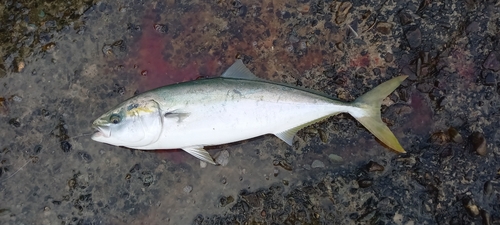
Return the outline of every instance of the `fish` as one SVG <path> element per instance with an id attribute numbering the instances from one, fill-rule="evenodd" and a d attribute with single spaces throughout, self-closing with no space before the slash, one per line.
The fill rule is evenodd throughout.
<path id="1" fill-rule="evenodd" d="M 351 102 L 344 102 L 320 92 L 287 84 L 274 82 L 256 77 L 240 60 L 236 60 L 220 77 L 201 79 L 169 85 L 145 92 L 124 101 L 95 120 L 92 124 L 95 133 L 90 137 L 95 141 L 139 150 L 180 149 L 203 161 L 216 165 L 216 163 L 204 147 L 213 146 L 236 142 L 268 134 L 274 135 L 291 146 L 296 133 L 303 128 L 340 113 L 348 113 L 363 125 L 368 131 L 389 148 L 400 153 L 406 152 L 395 136 L 382 120 L 380 111 L 382 101 L 404 81 L 407 76 L 398 76 L 383 83 Z"/>

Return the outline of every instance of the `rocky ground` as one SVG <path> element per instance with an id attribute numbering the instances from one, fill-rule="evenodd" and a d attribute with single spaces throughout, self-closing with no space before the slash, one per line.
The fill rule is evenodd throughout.
<path id="1" fill-rule="evenodd" d="M 123 3 L 112 1 L 5 1 L 0 4 L 0 83 L 0 223 L 5 224 L 406 224 L 500 224 L 500 129 L 499 105 L 500 95 L 500 3 L 496 1 L 329 1 L 311 0 L 283 1 L 127 1 Z M 269 135 L 237 143 L 213 147 L 209 151 L 223 165 L 206 167 L 194 158 L 180 151 L 136 151 L 93 142 L 89 138 L 91 122 L 116 104 L 135 94 L 164 85 L 219 75 L 239 57 L 259 77 L 318 90 L 345 101 L 350 101 L 386 80 L 399 75 L 409 75 L 408 79 L 382 104 L 383 118 L 394 132 L 408 153 L 398 155 L 384 147 L 349 115 L 339 115 L 300 131 L 292 147 Z"/>

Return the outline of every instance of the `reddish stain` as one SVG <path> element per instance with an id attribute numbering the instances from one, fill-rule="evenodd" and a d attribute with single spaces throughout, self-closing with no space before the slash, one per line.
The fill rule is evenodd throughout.
<path id="1" fill-rule="evenodd" d="M 142 22 L 142 33 L 138 41 L 134 43 L 130 53 L 131 57 L 127 61 L 128 68 L 135 68 L 137 75 L 142 76 L 139 80 L 140 85 L 139 88 L 141 92 L 155 88 L 175 83 L 193 80 L 200 76 L 200 71 L 203 71 L 203 75 L 217 76 L 216 72 L 218 68 L 218 62 L 209 53 L 190 58 L 188 62 L 183 62 L 181 66 L 168 59 L 167 54 L 171 57 L 176 57 L 176 52 L 173 52 L 173 47 L 168 45 L 172 42 L 172 36 L 167 32 L 159 32 L 157 28 L 157 21 L 154 21 L 150 16 L 146 16 Z M 185 54 L 186 52 L 180 53 Z"/>
<path id="2" fill-rule="evenodd" d="M 355 58 L 350 61 L 350 66 L 353 67 L 366 67 L 370 66 L 370 59 L 369 54 L 365 54 L 367 55 L 359 55 Z"/>
<path id="3" fill-rule="evenodd" d="M 451 70 L 455 72 L 465 79 L 465 86 L 469 86 L 474 83 L 477 76 L 475 68 L 475 64 L 472 57 L 470 53 L 466 52 L 462 49 L 455 49 L 450 52 L 450 56 L 442 61 L 443 65 L 440 66 L 446 67 Z"/>
<path id="4" fill-rule="evenodd" d="M 180 149 L 174 149 L 172 150 L 158 150 L 154 151 L 157 156 L 162 159 L 167 160 L 165 161 L 171 162 L 175 164 L 179 164 L 185 162 L 187 157 L 193 157 L 184 151 Z"/>
<path id="5" fill-rule="evenodd" d="M 311 50 L 306 53 L 302 58 L 299 58 L 298 62 L 296 62 L 295 66 L 298 71 L 298 72 L 302 74 L 303 72 L 321 64 L 324 58 L 320 51 Z"/>
<path id="6" fill-rule="evenodd" d="M 406 125 L 412 128 L 415 134 L 426 134 L 430 132 L 432 128 L 432 122 L 433 124 L 432 117 L 433 113 L 431 108 L 422 95 L 416 92 L 411 95 L 411 101 L 410 105 L 413 110 L 409 116 L 410 122 Z"/>

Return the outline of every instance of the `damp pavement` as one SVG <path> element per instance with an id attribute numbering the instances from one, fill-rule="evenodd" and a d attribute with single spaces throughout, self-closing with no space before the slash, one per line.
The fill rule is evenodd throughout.
<path id="1" fill-rule="evenodd" d="M 499 1 L 323 1 L 319 0 L 277 1 L 109 1 L 38 1 L 26 2 L 6 0 L 0 7 L 0 84 L 0 224 L 341 224 L 500 224 L 500 113 L 500 22 Z M 393 76 L 408 75 L 408 79 L 383 102 L 382 116 L 408 153 L 399 155 L 387 149 L 348 115 L 338 115 L 299 131 L 292 148 L 270 135 L 227 145 L 211 147 L 209 151 L 222 166 L 207 165 L 179 150 L 137 151 L 94 142 L 89 139 L 91 122 L 116 104 L 134 95 L 162 85 L 217 76 L 233 63 L 239 57 L 258 77 L 317 90 L 348 102 Z"/>

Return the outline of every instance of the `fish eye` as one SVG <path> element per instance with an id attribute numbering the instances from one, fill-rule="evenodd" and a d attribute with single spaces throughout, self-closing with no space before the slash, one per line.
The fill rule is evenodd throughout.
<path id="1" fill-rule="evenodd" d="M 122 119 L 120 115 L 116 114 L 112 114 L 109 119 L 110 122 L 114 124 L 117 124 L 121 122 L 121 118 Z"/>

